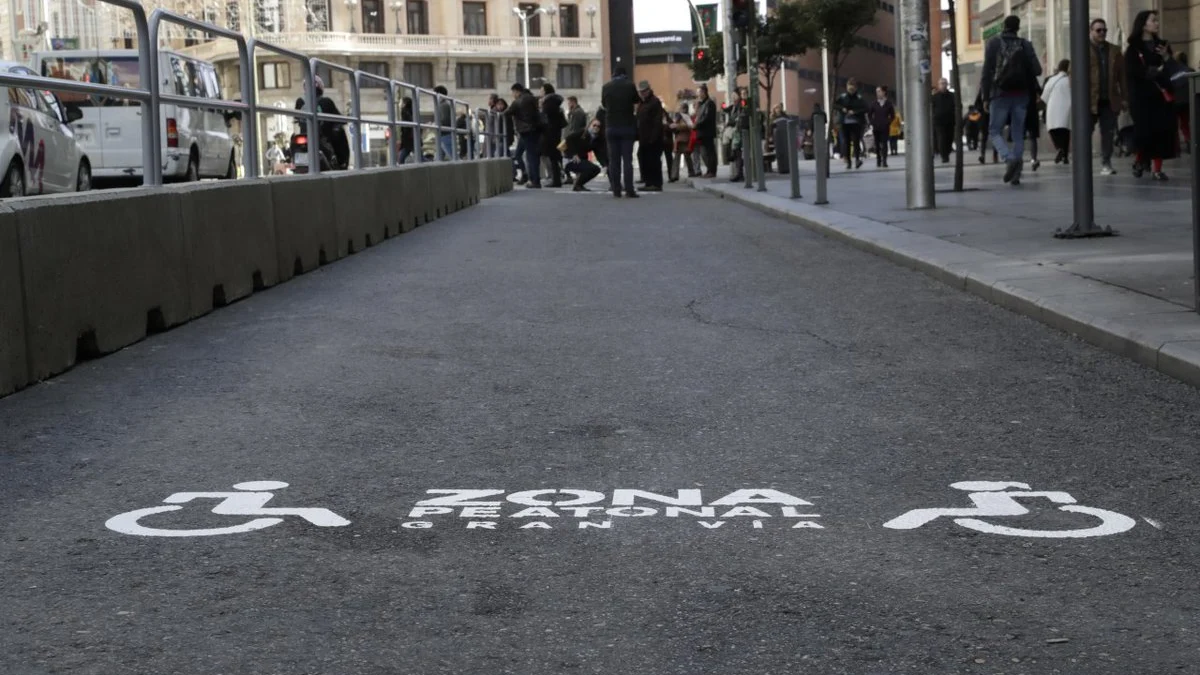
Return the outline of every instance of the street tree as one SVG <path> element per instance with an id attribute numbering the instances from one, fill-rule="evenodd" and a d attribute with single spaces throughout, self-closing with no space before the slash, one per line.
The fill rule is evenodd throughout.
<path id="1" fill-rule="evenodd" d="M 858 33 L 864 28 L 874 24 L 877 8 L 876 0 L 805 0 L 797 5 L 803 21 L 815 29 L 819 45 L 823 41 L 829 53 L 834 79 L 832 84 L 836 84 L 841 68 L 852 51 L 859 43 Z"/>

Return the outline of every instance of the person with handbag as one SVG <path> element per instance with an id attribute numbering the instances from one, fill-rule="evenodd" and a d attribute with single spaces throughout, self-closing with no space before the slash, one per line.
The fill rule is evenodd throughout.
<path id="1" fill-rule="evenodd" d="M 1163 160 L 1175 157 L 1178 143 L 1178 129 L 1167 61 L 1174 62 L 1169 44 L 1159 37 L 1160 24 L 1158 13 L 1152 10 L 1143 10 L 1136 16 L 1125 53 L 1125 68 L 1128 80 L 1129 104 L 1134 123 L 1134 144 L 1137 152 L 1133 168 L 1134 177 L 1141 177 L 1147 168 L 1151 168 L 1153 180 L 1164 181 L 1168 179 L 1163 170 Z"/>

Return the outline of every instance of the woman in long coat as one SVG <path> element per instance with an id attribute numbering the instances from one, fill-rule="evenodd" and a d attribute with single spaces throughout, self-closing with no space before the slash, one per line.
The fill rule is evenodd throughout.
<path id="1" fill-rule="evenodd" d="M 1069 163 L 1071 98 L 1069 74 L 1070 62 L 1065 59 L 1059 63 L 1056 73 L 1044 82 L 1042 97 L 1046 104 L 1046 125 L 1051 139 L 1057 150 L 1055 163 Z"/>
<path id="2" fill-rule="evenodd" d="M 1139 178 L 1150 165 L 1154 180 L 1168 180 L 1162 169 L 1163 160 L 1175 157 L 1178 140 L 1177 122 L 1170 93 L 1170 78 L 1164 67 L 1171 54 L 1170 46 L 1159 37 L 1159 16 L 1154 10 L 1143 10 L 1135 18 L 1124 57 L 1128 82 L 1129 106 L 1134 122 L 1134 145 L 1137 152 L 1132 174 Z"/>

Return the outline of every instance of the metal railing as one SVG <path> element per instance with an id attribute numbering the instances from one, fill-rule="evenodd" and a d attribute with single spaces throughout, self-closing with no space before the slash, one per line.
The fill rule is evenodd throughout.
<path id="1" fill-rule="evenodd" d="M 505 142 L 508 120 L 502 113 L 480 108 L 473 112 L 468 102 L 416 86 L 318 58 L 159 8 L 148 16 L 137 0 L 99 0 L 131 12 L 136 30 L 139 73 L 143 73 L 143 87 L 116 86 L 34 75 L 0 72 L 0 86 L 96 95 L 138 102 L 141 108 L 141 127 L 143 186 L 163 185 L 163 130 L 160 117 L 163 104 L 198 109 L 217 110 L 242 119 L 244 179 L 259 179 L 264 172 L 259 159 L 259 116 L 263 114 L 290 116 L 306 127 L 317 143 L 310 143 L 309 172 L 320 174 L 320 124 L 330 122 L 348 125 L 353 129 L 353 170 L 366 169 L 363 153 L 365 125 L 386 126 L 387 165 L 398 166 L 403 158 L 398 148 L 403 133 L 412 133 L 414 162 L 424 162 L 423 131 L 434 131 L 434 158 L 439 161 L 458 161 L 488 157 L 509 157 L 510 149 Z M 181 26 L 235 41 L 237 49 L 242 100 L 192 97 L 163 91 L 160 62 L 159 34 L 163 23 Z M 301 64 L 305 109 L 289 109 L 259 104 L 255 63 L 260 50 Z M 315 84 L 318 67 L 348 75 L 351 88 L 350 114 L 321 113 Z M 364 115 L 361 104 L 363 80 L 384 84 L 387 107 L 386 120 Z M 401 88 L 412 92 L 412 120 L 397 113 Z M 421 114 L 421 95 L 430 96 L 433 102 L 432 123 L 425 122 Z M 450 105 L 450 127 L 443 125 L 443 101 Z M 465 115 L 465 127 L 458 127 L 456 110 Z M 466 152 L 458 153 L 458 138 L 464 139 Z M 450 138 L 448 154 L 444 150 L 442 137 Z M 485 149 L 478 143 L 482 135 Z"/>

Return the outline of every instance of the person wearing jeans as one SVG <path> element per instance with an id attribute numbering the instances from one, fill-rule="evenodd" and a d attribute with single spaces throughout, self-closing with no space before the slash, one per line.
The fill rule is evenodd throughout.
<path id="1" fill-rule="evenodd" d="M 1090 26 L 1090 45 L 1089 73 L 1092 129 L 1099 125 L 1102 166 L 1101 175 L 1113 175 L 1117 172 L 1111 167 L 1118 113 L 1126 107 L 1126 93 L 1127 83 L 1123 53 L 1119 46 L 1107 41 L 1108 24 L 1102 19 L 1092 19 Z"/>
<path id="2" fill-rule="evenodd" d="M 524 148 L 524 156 L 527 188 L 536 189 L 541 188 L 539 147 L 542 135 L 542 125 L 537 101 L 529 90 L 522 83 L 515 83 L 512 88 L 514 103 L 503 113 L 511 118 L 516 131 L 519 135 L 518 150 Z"/>
<path id="3" fill-rule="evenodd" d="M 613 197 L 635 198 L 639 196 L 636 191 L 633 169 L 633 154 L 634 144 L 637 137 L 637 122 L 635 114 L 635 106 L 640 100 L 637 88 L 629 78 L 625 68 L 618 67 L 612 80 L 603 86 L 601 96 L 607 127 L 608 161 L 608 171 Z"/>
<path id="4" fill-rule="evenodd" d="M 993 146 L 1007 164 L 1003 182 L 1018 185 L 1023 165 L 1024 142 L 1027 112 L 1042 70 L 1035 51 L 1031 43 L 1018 35 L 1020 24 L 1019 16 L 1011 15 L 1004 20 L 1002 34 L 991 39 L 986 45 L 980 93 L 989 117 L 989 133 Z M 1012 146 L 1006 142 L 1004 130 L 1008 125 Z"/>

